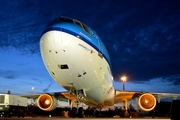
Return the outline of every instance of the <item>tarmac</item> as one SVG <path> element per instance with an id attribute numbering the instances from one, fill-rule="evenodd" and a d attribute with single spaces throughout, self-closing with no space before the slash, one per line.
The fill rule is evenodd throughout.
<path id="1" fill-rule="evenodd" d="M 55 117 L 27 117 L 23 118 L 13 117 L 8 118 L 0 117 L 0 120 L 21 120 L 19 119 L 23 120 L 21 119 L 32 120 L 83 120 L 81 119 L 86 120 L 117 120 L 115 119 L 122 120 L 148 120 L 146 119 L 151 120 L 149 119 L 156 120 L 170 120 L 170 118 L 149 118 L 151 117 L 147 118 L 149 117 L 145 118 L 69 118 Z"/>

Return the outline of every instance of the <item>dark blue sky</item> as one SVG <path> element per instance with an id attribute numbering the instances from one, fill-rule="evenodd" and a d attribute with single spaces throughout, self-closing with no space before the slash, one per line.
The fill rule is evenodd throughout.
<path id="1" fill-rule="evenodd" d="M 83 22 L 97 32 L 109 51 L 115 83 L 115 88 L 122 89 L 122 85 L 119 81 L 120 76 L 124 75 L 128 76 L 128 81 L 126 84 L 126 89 L 130 90 L 166 92 L 171 92 L 180 93 L 180 6 L 180 1 L 176 0 L 121 0 L 86 0 L 88 1 L 80 0 L 78 1 L 64 0 L 1 0 L 0 15 L 0 56 L 0 93 L 5 93 L 9 90 L 15 94 L 28 94 L 32 92 L 31 87 L 35 87 L 34 92 L 39 93 L 57 91 L 63 91 L 63 89 L 57 85 L 49 75 L 44 66 L 40 55 L 39 46 L 40 35 L 47 24 L 53 19 L 62 15 L 77 19 Z"/>

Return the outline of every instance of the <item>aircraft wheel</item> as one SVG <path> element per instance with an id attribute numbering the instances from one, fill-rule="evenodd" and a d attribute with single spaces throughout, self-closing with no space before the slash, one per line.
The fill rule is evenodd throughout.
<path id="1" fill-rule="evenodd" d="M 77 114 L 77 108 L 75 107 L 72 108 L 71 117 L 74 118 L 75 118 Z"/>
<path id="2" fill-rule="evenodd" d="M 78 116 L 79 118 L 83 118 L 84 115 L 84 111 L 82 107 L 79 107 L 78 112 Z"/>

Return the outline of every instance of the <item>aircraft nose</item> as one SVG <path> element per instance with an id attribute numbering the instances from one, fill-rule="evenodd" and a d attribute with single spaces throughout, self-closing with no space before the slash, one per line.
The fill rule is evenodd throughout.
<path id="1" fill-rule="evenodd" d="M 41 38 L 40 42 L 41 44 L 41 48 L 43 45 L 43 48 L 50 49 L 58 50 L 63 49 L 64 49 L 70 44 L 72 40 L 72 36 L 69 35 L 60 31 L 52 31 L 45 33 Z"/>

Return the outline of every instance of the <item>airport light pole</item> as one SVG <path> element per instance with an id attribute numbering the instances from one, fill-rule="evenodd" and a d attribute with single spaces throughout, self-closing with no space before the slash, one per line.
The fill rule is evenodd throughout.
<path id="1" fill-rule="evenodd" d="M 124 77 L 121 77 L 123 88 L 124 91 L 125 89 L 125 85 L 124 85 L 127 79 L 126 76 L 122 76 Z"/>
<path id="2" fill-rule="evenodd" d="M 33 96 L 34 87 L 32 87 L 32 94 Z"/>
<path id="3" fill-rule="evenodd" d="M 32 87 L 32 94 L 33 96 L 34 87 Z M 33 102 L 32 104 L 33 99 L 31 97 L 31 105 L 33 105 Z"/>

